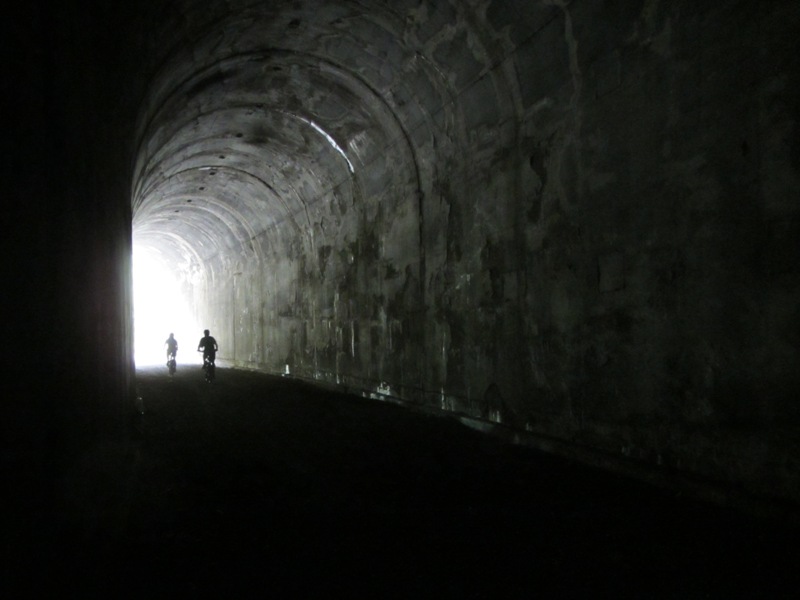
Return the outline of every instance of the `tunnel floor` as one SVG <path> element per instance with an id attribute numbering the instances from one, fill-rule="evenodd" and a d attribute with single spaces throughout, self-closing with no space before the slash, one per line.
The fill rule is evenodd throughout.
<path id="1" fill-rule="evenodd" d="M 705 504 L 482 434 L 457 422 L 400 406 L 322 390 L 298 381 L 243 371 L 219 369 L 217 382 L 207 385 L 198 366 L 182 366 L 172 381 L 164 368 L 139 370 L 136 377 L 145 408 L 116 485 L 122 490 L 117 530 L 75 534 L 38 560 L 59 566 L 45 569 L 47 581 L 61 590 L 118 597 L 170 594 L 277 597 L 420 597 L 495 598 L 584 597 L 678 598 L 787 597 L 796 583 L 797 529 L 776 521 L 759 519 Z"/>

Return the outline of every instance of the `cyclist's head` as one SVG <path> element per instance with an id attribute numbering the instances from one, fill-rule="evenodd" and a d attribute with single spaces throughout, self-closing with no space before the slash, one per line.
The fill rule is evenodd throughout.
<path id="1" fill-rule="evenodd" d="M 173 338 L 174 336 L 173 332 L 172 334 L 171 332 L 169 335 L 169 338 Z"/>
<path id="2" fill-rule="evenodd" d="M 204 330 L 204 335 L 208 336 L 210 333 L 211 332 L 207 329 Z"/>

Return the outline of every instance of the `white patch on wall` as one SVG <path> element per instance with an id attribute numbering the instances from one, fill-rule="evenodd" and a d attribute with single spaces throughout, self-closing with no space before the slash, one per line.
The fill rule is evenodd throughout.
<path id="1" fill-rule="evenodd" d="M 354 174 L 354 169 L 353 165 L 344 151 L 333 138 L 323 129 L 319 125 L 312 121 L 298 116 L 297 118 L 310 126 L 323 136 L 334 149 L 336 151 L 342 156 L 347 163 L 350 172 Z"/>

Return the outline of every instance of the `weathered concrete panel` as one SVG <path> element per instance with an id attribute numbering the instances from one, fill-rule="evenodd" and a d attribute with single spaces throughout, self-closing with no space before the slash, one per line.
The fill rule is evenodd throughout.
<path id="1" fill-rule="evenodd" d="M 798 59 L 793 49 L 800 11 L 792 3 L 600 2 L 425 2 L 329 3 L 317 15 L 312 1 L 272 12 L 248 5 L 247 20 L 230 1 L 224 27 L 193 13 L 183 34 L 194 42 L 155 77 L 144 120 L 135 207 L 154 232 L 166 224 L 198 254 L 193 260 L 204 273 L 194 291 L 198 310 L 221 333 L 222 357 L 237 364 L 333 382 L 380 397 L 386 393 L 443 410 L 458 411 L 610 453 L 788 498 L 800 499 L 796 465 L 800 456 L 787 427 L 800 419 L 794 401 L 800 382 L 792 366 L 798 362 L 798 182 L 797 139 Z M 191 192 L 194 201 L 178 223 L 166 217 Z M 225 43 L 210 32 L 225 28 Z"/>

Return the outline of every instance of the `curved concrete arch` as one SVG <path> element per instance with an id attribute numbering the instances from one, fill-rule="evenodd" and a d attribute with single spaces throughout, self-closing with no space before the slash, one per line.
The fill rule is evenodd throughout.
<path id="1" fill-rule="evenodd" d="M 298 69 L 307 74 L 309 83 L 319 76 L 328 93 L 336 89 L 345 90 L 357 104 L 366 109 L 373 126 L 384 133 L 371 138 L 377 151 L 353 149 L 362 166 L 354 167 L 350 160 L 348 150 L 330 134 L 326 123 L 315 124 L 313 115 L 319 112 L 310 105 L 305 110 L 282 111 L 315 130 L 347 161 L 349 174 L 341 171 L 339 177 L 343 184 L 346 177 L 353 177 L 354 206 L 363 202 L 369 197 L 363 194 L 377 194 L 392 202 L 387 206 L 371 203 L 369 219 L 386 219 L 391 206 L 398 202 L 404 205 L 410 199 L 415 207 L 412 227 L 407 216 L 388 227 L 386 240 L 358 241 L 358 250 L 378 258 L 382 256 L 397 258 L 408 254 L 409 233 L 417 240 L 413 245 L 416 257 L 413 269 L 405 275 L 403 289 L 409 285 L 411 276 L 417 291 L 413 305 L 425 305 L 427 273 L 424 197 L 433 191 L 435 184 L 423 183 L 423 174 L 431 174 L 420 166 L 421 160 L 430 165 L 437 164 L 426 157 L 421 159 L 419 153 L 436 151 L 436 125 L 432 119 L 409 123 L 400 106 L 395 106 L 377 81 L 370 81 L 368 73 L 356 66 L 346 64 L 351 58 L 326 49 L 326 54 L 272 47 L 256 52 L 242 52 L 247 43 L 245 39 L 236 52 L 220 57 L 211 53 L 209 63 L 194 61 L 195 70 L 171 77 L 171 85 L 156 86 L 156 96 L 150 101 L 140 138 L 142 142 L 151 135 L 161 136 L 161 152 L 147 141 L 149 169 L 161 178 L 170 175 L 158 157 L 178 132 L 183 129 L 187 147 L 202 140 L 190 130 L 200 119 L 213 118 L 228 110 L 236 112 L 227 99 L 236 97 L 236 81 L 257 82 L 267 74 L 265 85 L 273 76 L 282 77 L 284 69 L 296 74 Z M 309 249 L 312 255 L 320 251 L 318 273 L 325 273 L 327 245 L 321 243 L 318 251 L 314 241 L 314 231 L 319 227 L 330 229 L 331 222 L 321 215 L 319 225 L 313 225 L 309 211 L 307 189 L 302 190 L 284 176 L 281 186 L 291 185 L 305 213 L 306 233 L 311 243 Z M 268 98 L 257 93 L 246 100 L 244 110 L 278 107 Z M 432 69 L 425 77 L 440 80 L 433 89 L 450 90 L 450 83 L 440 70 Z M 160 120 L 172 115 L 177 110 L 185 111 L 180 115 L 185 125 L 174 118 L 168 123 L 172 133 L 166 130 L 158 132 Z M 442 111 L 451 112 L 452 103 L 443 100 L 435 103 Z M 204 94 L 218 93 L 211 105 L 199 98 Z M 183 162 L 167 153 L 165 157 L 179 166 Z M 348 103 L 347 97 L 333 91 L 339 97 L 338 104 Z M 419 146 L 422 139 L 428 140 L 428 150 Z M 333 88 L 325 81 L 338 82 L 341 88 Z M 455 145 L 464 135 L 463 126 L 460 134 L 455 136 Z M 345 237 L 336 244 L 353 244 Z M 200 95 L 197 102 L 185 93 Z M 202 110 L 186 110 L 188 106 L 202 107 Z M 444 122 L 464 123 L 458 118 Z M 339 187 L 333 174 L 333 189 Z M 306 189 L 310 179 L 306 179 L 301 186 Z M 342 223 L 339 215 L 331 223 Z M 401 178 L 387 188 L 387 182 Z M 373 173 L 379 175 L 383 182 L 374 178 Z M 146 193 L 146 188 L 140 188 L 139 194 Z M 403 168 L 407 169 L 408 175 L 402 175 Z M 220 137 L 220 147 L 226 145 Z M 348 270 L 346 263 L 340 269 Z M 401 273 L 408 267 L 399 267 Z M 424 138 L 418 136 L 424 130 Z M 215 150 L 209 149 L 210 157 Z M 386 195 L 385 189 L 393 190 Z M 340 117 L 336 125 L 341 126 Z"/>
<path id="2" fill-rule="evenodd" d="M 184 118 L 186 123 L 192 123 L 194 120 L 202 118 L 210 118 L 213 116 L 218 114 L 217 111 L 223 110 L 221 111 L 229 110 L 233 111 L 237 110 L 237 108 L 226 105 L 212 111 L 209 113 L 203 113 L 186 115 Z M 293 118 L 296 118 L 307 124 L 311 122 L 309 118 L 304 116 L 300 114 L 296 114 L 290 111 L 283 109 L 279 109 L 280 113 L 288 115 L 293 115 Z M 242 109 L 246 111 L 253 107 L 258 107 L 260 111 L 264 109 L 264 103 L 263 102 L 259 103 L 249 104 L 243 106 Z M 373 116 L 372 120 L 376 123 L 381 123 L 385 119 L 379 118 L 374 118 Z M 397 116 L 395 115 L 387 120 L 388 122 L 397 121 Z M 347 154 L 343 148 L 341 144 L 337 144 L 342 154 Z M 340 81 L 348 81 L 347 79 L 341 76 L 341 73 L 338 74 Z M 384 104 L 383 110 L 390 110 L 392 109 Z M 327 130 L 327 124 L 324 124 L 319 128 Z M 152 168 L 158 168 L 157 164 L 153 164 Z M 351 79 L 349 80 L 351 83 L 355 80 Z M 140 166 L 139 168 L 140 172 L 143 167 Z M 330 67 L 327 72 L 331 73 Z M 141 191 L 136 194 L 140 195 Z M 168 143 L 164 140 L 164 144 Z M 242 59 L 238 59 L 241 61 Z M 174 130 L 174 124 L 173 127 Z M 329 136 L 331 135 L 327 134 Z"/>
<path id="3" fill-rule="evenodd" d="M 190 196 L 201 198 L 218 193 L 221 186 L 220 181 L 224 180 L 224 185 L 229 187 L 238 180 L 244 183 L 240 195 L 245 203 L 263 208 L 262 195 L 256 190 L 248 190 L 253 181 L 265 187 L 269 192 L 282 199 L 279 205 L 293 213 L 284 197 L 291 189 L 297 205 L 301 204 L 296 191 L 290 184 L 288 180 L 284 179 L 272 169 L 258 174 L 254 168 L 246 168 L 251 164 L 263 160 L 263 157 L 243 153 L 245 161 L 228 160 L 225 164 L 216 163 L 208 164 L 209 155 L 215 153 L 201 152 L 196 155 L 188 156 L 177 162 L 175 166 L 180 170 L 170 173 L 163 173 L 164 177 L 157 181 L 152 181 L 152 186 L 145 191 L 140 202 L 136 205 L 136 212 L 143 210 L 143 206 L 157 207 L 159 198 L 165 197 L 163 191 L 173 186 L 180 189 L 193 186 L 195 190 L 182 192 Z M 279 180 L 285 184 L 280 193 L 274 184 L 268 184 L 268 178 L 273 181 Z M 314 187 L 318 190 L 329 189 L 334 186 L 322 182 Z M 264 227 L 272 224 L 277 220 L 267 218 L 262 221 Z M 216 179 L 219 172 L 229 173 L 231 177 Z M 313 171 L 305 169 L 309 177 L 314 177 Z M 269 193 L 263 197 L 270 198 Z M 229 157 L 236 154 L 228 153 Z M 246 163 L 240 166 L 239 162 Z"/>
<path id="4" fill-rule="evenodd" d="M 347 74 L 342 67 L 329 62 L 325 62 L 321 57 L 310 55 L 303 55 L 301 64 L 305 67 L 309 67 L 309 63 L 313 63 L 311 68 L 319 73 L 324 73 L 335 76 L 340 82 L 358 85 L 347 90 L 353 94 L 353 99 L 345 99 L 352 104 L 353 100 L 362 100 L 362 94 L 367 93 L 381 99 L 380 103 L 381 109 L 392 116 L 386 119 L 372 117 L 377 122 L 402 122 L 391 106 L 383 100 L 375 89 L 371 87 L 363 80 L 351 74 Z M 253 64 L 256 59 L 260 60 L 274 57 L 278 55 L 296 58 L 301 55 L 279 51 L 273 51 L 267 54 L 261 53 L 253 53 L 238 56 L 208 67 L 207 70 L 216 70 L 222 62 L 229 62 L 236 65 L 245 64 Z M 236 106 L 244 110 L 261 110 L 269 103 L 265 97 L 248 98 L 244 104 L 238 99 Z M 218 108 L 207 111 L 202 111 L 183 115 L 185 124 L 191 122 L 195 119 L 206 118 L 217 110 L 234 110 L 230 102 Z M 275 110 L 284 114 L 295 114 L 284 107 L 277 106 Z M 170 121 L 174 129 L 176 123 L 181 123 L 176 118 Z M 165 106 L 169 99 L 165 99 L 160 106 Z M 312 105 L 307 111 L 313 113 L 314 109 Z M 311 117 L 298 114 L 302 118 L 311 119 Z M 144 130 L 152 129 L 152 125 L 147 125 Z M 326 130 L 333 126 L 325 123 Z M 180 87 L 176 86 L 176 94 L 180 92 Z M 147 137 L 147 133 L 143 133 L 143 139 Z M 230 92 L 236 94 L 242 92 Z M 156 119 L 154 114 L 152 120 Z"/>
<path id="5" fill-rule="evenodd" d="M 553 0 L 144 0 L 28 10 L 30 19 L 12 20 L 12 46 L 19 46 L 6 90 L 19 100 L 9 119 L 8 275 L 4 296 L 24 290 L 11 308 L 25 356 L 39 357 L 42 344 L 59 325 L 78 351 L 70 365 L 49 350 L 29 371 L 62 373 L 57 383 L 82 388 L 52 423 L 91 414 L 130 383 L 130 236 L 159 248 L 169 261 L 192 266 L 194 304 L 218 330 L 233 364 L 344 384 L 367 395 L 392 396 L 568 441 L 770 493 L 800 498 L 787 436 L 773 433 L 775 423 L 796 423 L 797 343 L 797 165 L 791 151 L 797 78 L 792 47 L 800 12 L 793 2 L 604 2 Z M 30 431 L 51 440 L 35 416 Z M 770 439 L 745 434 L 752 425 Z M 238 170 L 209 175 L 222 164 Z"/>
<path id="6" fill-rule="evenodd" d="M 158 213 L 168 213 L 175 210 L 177 206 L 182 207 L 176 210 L 198 211 L 207 210 L 222 222 L 235 240 L 243 245 L 257 236 L 253 221 L 256 212 L 245 203 L 241 205 L 235 202 L 222 200 L 215 198 L 215 194 L 207 194 L 201 197 L 195 192 L 190 193 L 183 191 L 179 188 L 171 189 L 168 195 L 157 194 L 158 198 L 153 204 L 157 202 L 159 206 L 155 207 L 149 206 L 147 202 L 140 204 L 139 211 L 134 217 L 134 233 L 149 221 L 157 217 Z M 217 172 L 229 171 L 243 173 L 249 176 L 249 173 L 226 167 L 211 167 Z M 240 208 L 247 208 L 251 215 L 246 215 Z M 187 173 L 201 169 L 195 168 L 182 173 Z M 247 235 L 240 235 L 241 230 Z M 223 217 L 227 214 L 231 219 Z M 162 185 L 168 186 L 168 181 Z M 223 233 L 218 230 L 218 235 Z"/>
<path id="7" fill-rule="evenodd" d="M 235 130 L 230 132 L 229 125 L 223 130 L 206 130 L 200 134 L 194 133 L 188 126 L 177 131 L 169 140 L 165 140 L 160 149 L 151 155 L 148 161 L 151 165 L 143 168 L 137 184 L 137 202 L 141 201 L 141 197 L 148 194 L 148 189 L 142 186 L 144 182 L 154 178 L 168 176 L 171 169 L 178 168 L 185 162 L 191 162 L 206 155 L 211 159 L 216 159 L 222 152 L 228 160 L 237 154 L 248 155 L 254 159 L 256 154 L 263 154 L 261 158 L 251 163 L 255 168 L 272 163 L 273 167 L 285 161 L 287 156 L 292 156 L 294 161 L 302 159 L 309 162 L 312 156 L 318 152 L 301 152 L 298 142 L 303 143 L 302 138 L 293 142 L 284 136 L 287 131 L 285 127 L 272 131 L 278 132 L 265 142 L 252 143 L 246 137 L 236 138 Z M 186 123 L 192 123 L 200 119 L 231 119 L 242 112 L 241 107 L 233 107 L 227 106 L 189 119 Z M 264 115 L 249 118 L 250 123 L 259 123 L 262 127 L 268 122 Z M 280 143 L 280 135 L 290 143 L 285 144 Z M 269 153 L 282 159 L 270 160 Z M 192 151 L 195 156 L 187 156 L 186 151 Z M 253 169 L 261 172 L 262 167 Z M 177 136 L 183 137 L 182 143 Z M 169 161 L 175 166 L 169 166 Z M 237 124 L 242 124 L 240 119 Z"/>

